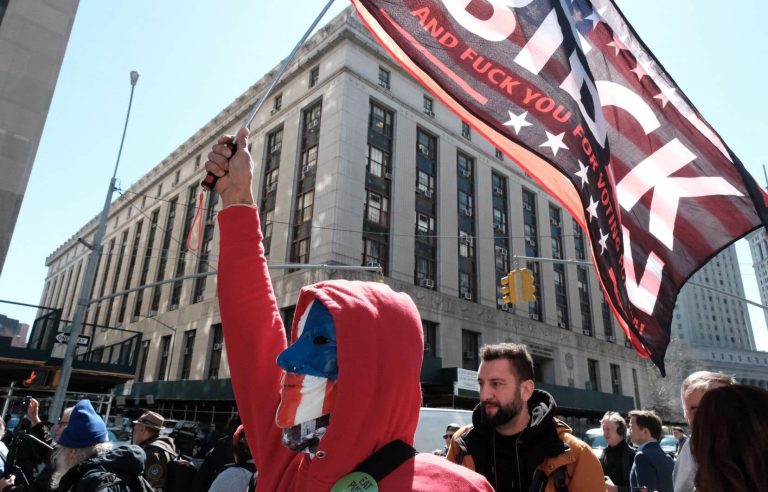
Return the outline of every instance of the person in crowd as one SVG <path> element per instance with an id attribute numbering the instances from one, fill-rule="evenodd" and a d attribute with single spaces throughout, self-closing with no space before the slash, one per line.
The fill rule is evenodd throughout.
<path id="1" fill-rule="evenodd" d="M 50 445 L 54 444 L 58 441 L 61 434 L 68 424 L 71 413 L 74 407 L 65 408 L 59 420 L 51 427 L 47 424 L 41 421 L 39 414 L 39 402 L 35 399 L 31 397 L 27 410 L 27 416 L 31 425 L 29 433 Z"/>
<path id="2" fill-rule="evenodd" d="M 629 435 L 633 443 L 637 447 L 633 464 L 630 474 L 630 485 L 634 490 L 644 488 L 654 492 L 673 492 L 672 475 L 674 460 L 662 450 L 659 444 L 662 431 L 662 422 L 660 418 L 655 412 L 646 410 L 634 410 L 630 412 Z"/>
<path id="3" fill-rule="evenodd" d="M 672 427 L 672 431 L 673 435 L 677 441 L 675 452 L 675 456 L 678 456 L 681 450 L 688 438 L 688 437 L 684 432 L 682 427 L 676 426 Z"/>
<path id="4" fill-rule="evenodd" d="M 768 474 L 765 469 L 768 462 L 768 444 L 766 440 L 768 433 L 768 390 L 751 386 L 738 385 L 724 386 L 708 391 L 701 399 L 697 409 L 690 442 L 692 455 L 698 465 L 694 481 L 696 492 L 745 492 L 768 491 Z"/>
<path id="5" fill-rule="evenodd" d="M 444 441 L 443 447 L 434 451 L 433 450 L 433 454 L 444 457 L 448 455 L 447 454 L 453 434 L 461 427 L 459 424 L 454 423 L 450 423 L 446 428 L 444 435 L 442 437 Z"/>
<path id="6" fill-rule="evenodd" d="M 250 452 L 242 424 L 236 431 L 232 439 L 233 443 L 233 453 L 234 463 L 226 468 L 215 478 L 208 492 L 217 492 L 244 491 L 255 489 L 257 475 L 257 471 Z"/>
<path id="7" fill-rule="evenodd" d="M 141 447 L 146 454 L 145 478 L 157 492 L 163 492 L 168 476 L 168 463 L 177 455 L 172 437 L 166 436 L 161 436 L 160 432 L 164 427 L 165 418 L 157 413 L 146 410 L 137 420 L 133 422 L 132 443 Z"/>
<path id="8" fill-rule="evenodd" d="M 88 400 L 81 400 L 72 408 L 68 424 L 58 437 L 58 442 L 52 456 L 54 466 L 48 487 L 40 488 L 36 483 L 28 486 L 14 484 L 15 477 L 0 482 L 0 492 L 56 491 L 61 492 L 131 492 L 143 490 L 142 474 L 144 469 L 145 453 L 137 446 L 129 446 L 112 449 L 105 424 Z"/>
<path id="9" fill-rule="evenodd" d="M 6 427 L 5 420 L 0 418 L 0 478 L 5 471 L 5 463 L 7 459 L 8 449 L 5 444 L 2 440 L 6 433 Z"/>
<path id="10" fill-rule="evenodd" d="M 241 425 L 241 421 L 239 414 L 235 413 L 230 416 L 225 426 L 224 434 L 214 445 L 212 449 L 207 454 L 197 473 L 193 492 L 207 492 L 216 477 L 227 465 L 232 464 L 232 460 L 234 455 L 233 440 L 234 434 Z"/>
<path id="11" fill-rule="evenodd" d="M 630 492 L 630 474 L 636 451 L 627 443 L 627 424 L 623 417 L 617 412 L 606 412 L 601 421 L 601 427 L 607 445 L 601 456 L 600 461 L 605 477 L 605 487 L 607 492 Z"/>
<path id="12" fill-rule="evenodd" d="M 498 492 L 526 492 L 533 490 L 583 492 L 594 492 L 604 489 L 603 473 L 598 460 L 587 444 L 572 435 L 571 430 L 564 422 L 554 418 L 557 408 L 554 398 L 547 392 L 534 387 L 533 361 L 526 347 L 518 344 L 502 343 L 483 346 L 480 351 L 481 362 L 478 373 L 480 403 L 473 412 L 472 423 L 454 434 L 448 454 L 448 460 L 477 471 L 484 475 Z"/>
<path id="13" fill-rule="evenodd" d="M 681 398 L 683 406 L 684 415 L 690 428 L 692 428 L 699 403 L 706 392 L 712 389 L 735 384 L 734 378 L 723 373 L 706 371 L 699 371 L 693 373 L 686 378 L 681 385 Z M 694 492 L 693 482 L 696 471 L 696 464 L 690 452 L 690 438 L 676 455 L 676 460 L 673 472 L 673 478 L 674 492 Z"/>
<path id="14" fill-rule="evenodd" d="M 419 314 L 411 298 L 379 282 L 331 280 L 304 287 L 299 294 L 290 332 L 291 345 L 287 347 L 286 332 L 272 287 L 263 247 L 259 215 L 253 199 L 252 161 L 248 152 L 247 129 L 238 131 L 234 157 L 230 148 L 232 136 L 222 136 L 209 153 L 205 168 L 219 178 L 214 189 L 221 195 L 223 209 L 217 214 L 220 231 L 220 253 L 218 269 L 219 302 L 234 392 L 257 469 L 260 489 L 274 491 L 326 491 L 335 486 L 350 488 L 376 481 L 381 492 L 414 490 L 491 491 L 485 478 L 428 453 L 416 454 L 412 448 L 421 400 L 420 375 L 423 350 L 423 333 Z"/>

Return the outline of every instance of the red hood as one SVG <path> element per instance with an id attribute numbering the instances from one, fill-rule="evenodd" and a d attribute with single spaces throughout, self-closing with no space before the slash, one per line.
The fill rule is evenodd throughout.
<path id="1" fill-rule="evenodd" d="M 423 335 L 420 317 L 415 305 L 408 295 L 394 292 L 384 283 L 334 280 L 303 287 L 295 311 L 300 314 L 313 299 L 318 299 L 328 308 L 336 324 L 339 373 L 337 383 L 336 400 L 328 430 L 317 451 L 325 453 L 325 457 L 313 459 L 309 468 L 309 483 L 331 485 L 382 446 L 397 438 L 411 445 L 418 421 L 421 398 L 420 376 L 423 347 Z M 294 331 L 299 316 L 295 316 Z"/>

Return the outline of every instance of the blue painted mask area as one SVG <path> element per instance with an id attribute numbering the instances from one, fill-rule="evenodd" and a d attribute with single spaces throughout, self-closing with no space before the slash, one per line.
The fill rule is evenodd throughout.
<path id="1" fill-rule="evenodd" d="M 330 312 L 320 301 L 314 300 L 310 304 L 299 322 L 298 331 L 299 335 L 295 342 L 283 351 L 277 358 L 277 364 L 287 372 L 326 378 L 335 381 L 338 375 L 336 328 Z"/>

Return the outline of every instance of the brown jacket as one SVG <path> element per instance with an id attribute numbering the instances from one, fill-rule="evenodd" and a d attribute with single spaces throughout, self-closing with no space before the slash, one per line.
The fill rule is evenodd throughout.
<path id="1" fill-rule="evenodd" d="M 141 444 L 146 453 L 146 460 L 144 476 L 149 483 L 154 487 L 157 492 L 162 492 L 165 490 L 168 471 L 168 463 L 172 460 L 176 453 L 174 444 L 172 438 L 163 436 Z"/>
<path id="2" fill-rule="evenodd" d="M 545 458 L 536 468 L 543 471 L 548 478 L 545 492 L 556 492 L 554 480 L 549 478 L 560 467 L 565 465 L 566 475 L 565 479 L 568 492 L 599 492 L 605 490 L 603 470 L 597 458 L 587 444 L 572 435 L 570 426 L 554 418 L 558 437 L 565 445 L 565 450 L 556 456 Z M 458 430 L 452 438 L 447 457 L 448 460 L 482 473 L 476 466 L 475 459 L 467 449 L 466 443 L 468 438 L 477 440 L 484 438 L 470 424 Z M 475 435 L 471 438 L 468 435 L 474 431 Z"/>

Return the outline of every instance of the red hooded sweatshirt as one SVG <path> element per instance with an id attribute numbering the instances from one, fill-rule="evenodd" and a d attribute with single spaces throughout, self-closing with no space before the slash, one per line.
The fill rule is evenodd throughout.
<path id="1" fill-rule="evenodd" d="M 220 256 L 218 278 L 218 293 L 233 388 L 254 460 L 259 472 L 258 491 L 328 491 L 338 480 L 387 443 L 398 439 L 412 445 L 421 401 L 420 374 L 423 351 L 423 337 L 420 318 L 415 305 L 406 294 L 396 293 L 383 283 L 336 280 L 319 283 L 302 288 L 297 305 L 298 313 L 313 299 L 319 299 L 331 313 L 337 330 L 338 374 L 335 403 L 327 431 L 320 442 L 317 455 L 311 459 L 307 454 L 293 452 L 281 445 L 281 430 L 275 424 L 282 372 L 276 363 L 277 356 L 288 345 L 272 287 L 261 242 L 262 236 L 256 207 L 233 206 L 219 212 L 220 238 Z M 493 491 L 483 476 L 430 454 L 422 453 L 406 461 L 379 483 L 379 490 L 386 492 L 419 491 Z"/>

